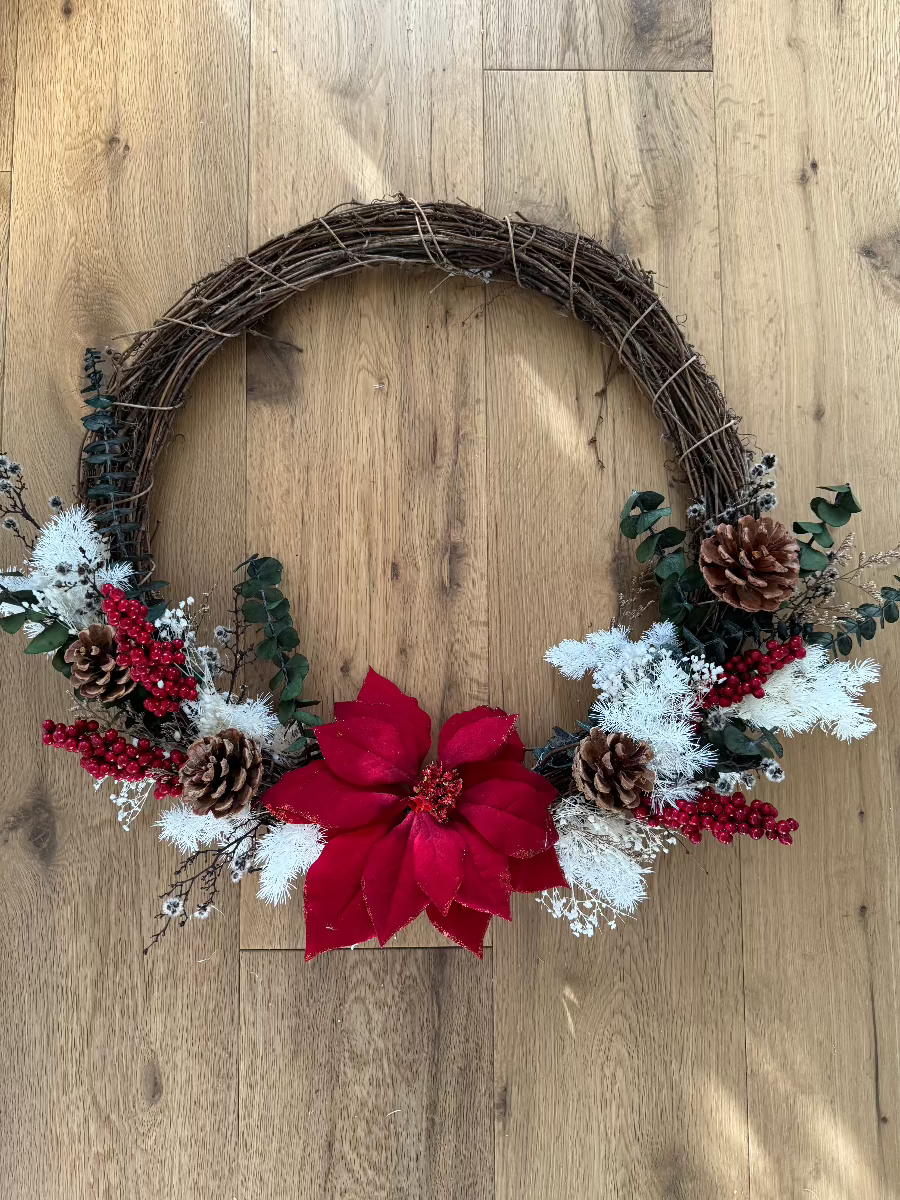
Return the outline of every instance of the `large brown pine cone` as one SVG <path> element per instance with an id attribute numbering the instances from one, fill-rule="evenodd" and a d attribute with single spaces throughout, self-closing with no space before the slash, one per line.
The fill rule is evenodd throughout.
<path id="1" fill-rule="evenodd" d="M 573 779 L 579 791 L 598 806 L 609 809 L 632 809 L 642 802 L 652 790 L 655 780 L 655 773 L 648 765 L 655 755 L 647 743 L 634 741 L 626 735 L 618 733 L 607 733 L 595 727 L 576 749 L 573 765 Z"/>
<path id="2" fill-rule="evenodd" d="M 743 516 L 735 525 L 720 524 L 713 535 L 703 540 L 700 549 L 699 560 L 702 573 L 711 590 L 719 599 L 732 606 L 750 612 L 773 612 L 791 595 L 797 584 L 799 572 L 799 546 L 785 527 L 770 517 Z"/>
<path id="3" fill-rule="evenodd" d="M 71 679 L 73 687 L 78 688 L 84 697 L 108 703 L 119 700 L 132 691 L 135 685 L 128 668 L 116 666 L 115 634 L 108 625 L 93 624 L 79 632 L 76 639 L 65 651 L 64 660 L 72 666 Z"/>
<path id="4" fill-rule="evenodd" d="M 211 813 L 217 817 L 232 815 L 247 806 L 259 789 L 263 771 L 262 755 L 258 745 L 236 729 L 230 729 L 197 741 L 190 748 L 180 774 L 184 798 L 199 815 Z"/>

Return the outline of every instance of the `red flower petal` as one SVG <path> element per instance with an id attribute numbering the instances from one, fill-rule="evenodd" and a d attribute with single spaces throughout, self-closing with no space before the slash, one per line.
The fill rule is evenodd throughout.
<path id="1" fill-rule="evenodd" d="M 542 852 L 556 843 L 557 838 L 549 813 L 549 806 L 557 794 L 556 789 L 540 776 L 518 764 L 506 760 L 469 769 L 464 775 L 464 788 L 457 805 L 457 812 L 477 830 L 497 850 L 516 858 L 525 858 Z"/>
<path id="2" fill-rule="evenodd" d="M 380 787 L 393 784 L 413 784 L 418 777 L 421 760 L 414 739 L 391 722 L 362 716 L 342 719 L 333 723 L 319 726 L 316 731 L 318 741 L 326 762 L 331 771 L 349 783 L 364 787 Z"/>
<path id="3" fill-rule="evenodd" d="M 357 944 L 375 936 L 375 931 L 362 894 L 361 881 L 365 864 L 373 847 L 389 832 L 385 825 L 375 825 L 362 830 L 339 834 L 331 838 L 307 874 L 304 889 L 306 928 L 306 961 L 325 951 Z"/>
<path id="4" fill-rule="evenodd" d="M 550 888 L 570 886 L 562 871 L 555 849 L 552 847 L 542 853 L 526 859 L 510 858 L 509 862 L 513 891 L 525 893 L 539 892 Z"/>
<path id="5" fill-rule="evenodd" d="M 463 764 L 489 761 L 499 758 L 513 757 L 520 761 L 524 754 L 524 747 L 514 729 L 517 716 L 507 714 L 503 710 L 482 706 L 452 716 L 441 729 L 438 747 L 438 759 L 446 767 L 457 767 Z"/>
<path id="6" fill-rule="evenodd" d="M 261 797 L 264 805 L 280 819 L 288 823 L 316 823 L 328 828 L 354 828 L 375 823 L 386 823 L 400 814 L 406 806 L 406 801 L 392 792 L 380 792 L 357 788 L 334 775 L 324 762 L 317 762 L 287 773 Z"/>
<path id="7" fill-rule="evenodd" d="M 457 820 L 454 826 L 459 832 L 465 844 L 462 879 L 455 898 L 459 904 L 510 920 L 511 860 L 505 855 L 496 850 L 470 826 L 465 821 Z"/>
<path id="8" fill-rule="evenodd" d="M 483 958 L 483 942 L 490 920 L 490 914 L 474 910 L 454 902 L 446 915 L 442 915 L 432 904 L 426 910 L 428 918 L 436 929 L 459 945 L 472 951 L 479 959 Z"/>
<path id="9" fill-rule="evenodd" d="M 459 833 L 447 825 L 443 825 L 427 814 L 416 814 L 413 820 L 412 837 L 414 872 L 417 884 L 435 906 L 445 915 L 457 893 L 463 876 L 463 862 L 465 851 L 465 843 Z"/>
<path id="10" fill-rule="evenodd" d="M 379 941 L 382 946 L 424 910 L 429 900 L 416 883 L 412 839 L 413 815 L 410 814 L 374 847 L 366 863 L 363 878 L 363 891 L 367 907 Z"/>
<path id="11" fill-rule="evenodd" d="M 341 720 L 355 716 L 368 716 L 393 723 L 403 733 L 414 742 L 419 763 L 427 756 L 431 748 L 432 734 L 431 718 L 421 708 L 415 699 L 405 694 L 393 683 L 370 669 L 356 701 L 335 703 L 334 710 L 336 719 Z"/>

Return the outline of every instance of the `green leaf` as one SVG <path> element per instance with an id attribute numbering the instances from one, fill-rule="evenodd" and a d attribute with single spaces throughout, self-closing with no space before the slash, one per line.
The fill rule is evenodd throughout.
<path id="1" fill-rule="evenodd" d="M 623 519 L 637 508 L 644 512 L 659 508 L 663 504 L 665 497 L 661 494 L 651 491 L 633 492 L 622 511 L 621 515 Z"/>
<path id="2" fill-rule="evenodd" d="M 283 566 L 279 560 L 268 557 L 253 559 L 248 565 L 248 576 L 260 580 L 267 586 L 277 586 L 281 581 L 283 573 Z"/>
<path id="3" fill-rule="evenodd" d="M 875 637 L 877 630 L 876 622 L 874 618 L 869 617 L 865 621 L 861 622 L 858 628 L 858 636 L 866 641 L 871 640 Z"/>
<path id="4" fill-rule="evenodd" d="M 663 529 L 658 535 L 660 548 L 668 549 L 683 543 L 686 537 L 685 531 L 674 526 L 670 526 Z"/>
<path id="5" fill-rule="evenodd" d="M 35 615 L 27 610 L 21 612 L 15 613 L 0 619 L 0 629 L 9 634 L 14 634 L 20 631 L 26 621 Z"/>
<path id="6" fill-rule="evenodd" d="M 823 546 L 827 549 L 834 545 L 834 541 L 823 522 L 794 521 L 793 524 L 793 532 L 799 534 L 805 534 L 810 535 Z"/>
<path id="7" fill-rule="evenodd" d="M 848 483 L 838 485 L 819 485 L 820 489 L 835 493 L 837 504 L 851 514 L 862 512 L 862 508 L 852 490 L 852 486 Z"/>
<path id="8" fill-rule="evenodd" d="M 627 516 L 620 521 L 620 530 L 625 537 L 632 539 L 647 531 L 658 521 L 671 515 L 672 510 L 668 508 L 662 508 L 642 512 L 634 516 Z"/>
<path id="9" fill-rule="evenodd" d="M 636 552 L 637 561 L 641 563 L 646 563 L 653 557 L 657 550 L 662 533 L 662 532 L 651 535 L 638 545 Z"/>
<path id="10" fill-rule="evenodd" d="M 278 654 L 279 648 L 276 638 L 268 638 L 255 647 L 256 654 L 258 658 L 264 661 L 270 661 Z"/>
<path id="11" fill-rule="evenodd" d="M 51 661 L 54 669 L 62 674 L 67 678 L 71 677 L 72 671 L 72 665 L 65 661 L 65 653 L 70 643 L 75 639 L 70 639 L 56 651 Z"/>
<path id="12" fill-rule="evenodd" d="M 836 639 L 836 645 L 839 652 L 843 655 L 847 655 L 852 651 L 853 645 L 852 638 L 846 633 L 840 633 Z"/>
<path id="13" fill-rule="evenodd" d="M 277 707 L 276 714 L 280 723 L 285 726 L 289 725 L 295 720 L 294 707 L 292 700 L 283 700 Z"/>
<path id="14" fill-rule="evenodd" d="M 884 620 L 890 623 L 895 623 L 900 617 L 900 608 L 896 602 L 891 601 L 884 606 L 883 612 Z"/>
<path id="15" fill-rule="evenodd" d="M 687 592 L 695 591 L 704 586 L 705 582 L 702 572 L 696 563 L 692 563 L 685 571 L 682 576 L 681 581 L 682 588 Z"/>
<path id="16" fill-rule="evenodd" d="M 283 650 L 288 650 L 296 648 L 300 642 L 299 636 L 295 629 L 291 628 L 286 628 L 277 634 L 277 644 Z"/>
<path id="17" fill-rule="evenodd" d="M 295 719 L 301 724 L 310 727 L 316 727 L 326 723 L 325 718 L 305 711 L 299 711 L 295 713 Z"/>
<path id="18" fill-rule="evenodd" d="M 815 497 L 809 505 L 817 517 L 831 527 L 840 527 L 848 523 L 852 515 L 850 511 L 832 504 L 822 497 Z"/>
<path id="19" fill-rule="evenodd" d="M 254 624 L 260 624 L 265 622 L 267 616 L 265 606 L 261 602 L 253 600 L 249 600 L 244 603 L 242 611 L 246 620 Z"/>
<path id="20" fill-rule="evenodd" d="M 829 565 L 829 560 L 826 555 L 815 549 L 811 546 L 807 545 L 801 548 L 799 563 L 801 569 L 808 572 L 816 572 L 826 569 Z"/>
<path id="21" fill-rule="evenodd" d="M 25 654 L 35 654 L 46 653 L 56 650 L 67 642 L 71 636 L 67 628 L 58 622 L 46 627 L 26 645 Z"/>
<path id="22" fill-rule="evenodd" d="M 683 575 L 686 569 L 684 550 L 678 550 L 662 558 L 655 570 L 655 577 L 661 583 L 670 577 Z"/>

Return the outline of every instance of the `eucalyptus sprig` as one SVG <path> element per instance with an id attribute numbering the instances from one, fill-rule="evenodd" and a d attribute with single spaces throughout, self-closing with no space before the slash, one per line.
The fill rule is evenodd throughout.
<path id="1" fill-rule="evenodd" d="M 321 723 L 321 719 L 306 711 L 319 702 L 302 700 L 304 682 L 309 670 L 309 661 L 298 649 L 300 639 L 292 620 L 289 602 L 280 589 L 284 566 L 277 559 L 253 555 L 235 570 L 246 569 L 246 578 L 234 588 L 236 604 L 240 603 L 242 616 L 248 625 L 261 628 L 264 638 L 253 646 L 258 660 L 273 662 L 277 670 L 267 684 L 277 702 L 277 717 L 284 727 L 296 722 L 311 728 Z"/>
<path id="2" fill-rule="evenodd" d="M 832 550 L 835 541 L 829 529 L 842 527 L 848 523 L 852 516 L 863 511 L 849 483 L 838 485 L 821 485 L 820 490 L 833 493 L 833 501 L 818 495 L 811 500 L 810 507 L 818 521 L 794 521 L 793 526 L 794 534 L 809 535 L 809 541 L 800 544 L 800 575 L 807 576 L 827 569 L 831 561 L 825 551 Z M 818 543 L 822 550 L 816 549 L 814 543 Z"/>

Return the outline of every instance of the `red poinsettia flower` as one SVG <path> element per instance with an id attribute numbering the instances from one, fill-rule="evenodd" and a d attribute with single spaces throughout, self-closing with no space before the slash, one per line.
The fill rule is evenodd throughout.
<path id="1" fill-rule="evenodd" d="M 516 718 L 499 709 L 479 707 L 450 718 L 440 732 L 436 762 L 423 767 L 432 743 L 431 720 L 415 700 L 371 669 L 356 701 L 335 704 L 335 722 L 316 729 L 323 760 L 286 774 L 262 799 L 281 821 L 318 824 L 327 831 L 326 846 L 307 874 L 304 893 L 307 932 L 306 958 L 377 937 L 382 945 L 425 910 L 434 928 L 481 957 L 484 938 L 492 913 L 510 920 L 510 892 L 532 892 L 567 885 L 553 848 L 558 838 L 548 809 L 558 793 L 546 780 L 522 765 L 525 749 L 514 727 Z"/>

